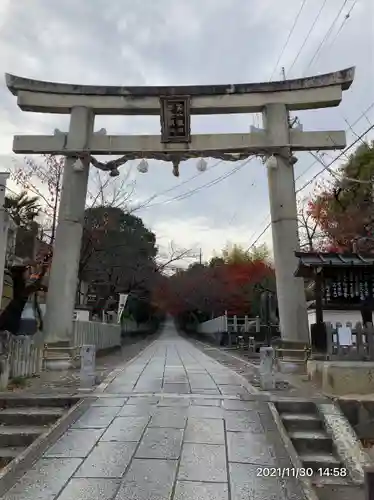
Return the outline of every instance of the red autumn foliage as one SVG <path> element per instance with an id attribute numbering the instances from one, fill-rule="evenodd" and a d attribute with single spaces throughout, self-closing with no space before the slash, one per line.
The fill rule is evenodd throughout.
<path id="1" fill-rule="evenodd" d="M 225 264 L 213 267 L 200 266 L 175 275 L 170 278 L 154 291 L 154 302 L 160 305 L 170 313 L 176 315 L 189 311 L 198 310 L 209 313 L 221 314 L 226 310 L 231 314 L 250 314 L 254 297 L 253 288 L 255 284 L 261 283 L 268 278 L 273 278 L 275 272 L 267 263 L 260 261 L 254 261 L 237 264 Z"/>

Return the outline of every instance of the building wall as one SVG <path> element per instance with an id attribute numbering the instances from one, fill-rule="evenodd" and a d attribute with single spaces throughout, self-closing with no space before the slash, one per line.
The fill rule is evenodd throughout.
<path id="1" fill-rule="evenodd" d="M 334 327 L 338 321 L 344 326 L 347 322 L 351 322 L 353 326 L 358 322 L 362 322 L 361 314 L 359 310 L 323 310 L 323 318 L 325 322 L 330 322 Z M 316 315 L 315 310 L 308 310 L 308 317 L 309 327 L 316 322 Z"/>

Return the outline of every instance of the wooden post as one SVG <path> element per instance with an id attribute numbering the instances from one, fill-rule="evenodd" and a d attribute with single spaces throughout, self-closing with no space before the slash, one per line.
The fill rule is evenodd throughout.
<path id="1" fill-rule="evenodd" d="M 374 468 L 370 466 L 370 468 L 365 469 L 365 500 L 374 500 Z"/>
<path id="2" fill-rule="evenodd" d="M 322 292 L 322 277 L 321 273 L 316 273 L 315 278 L 315 292 L 316 314 L 316 323 L 318 324 L 322 324 L 323 322 L 323 313 Z"/>

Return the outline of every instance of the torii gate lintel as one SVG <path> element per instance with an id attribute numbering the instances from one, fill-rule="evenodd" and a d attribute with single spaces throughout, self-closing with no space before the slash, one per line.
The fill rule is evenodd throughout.
<path id="1" fill-rule="evenodd" d="M 345 131 L 304 131 L 290 128 L 288 116 L 289 111 L 339 106 L 344 91 L 348 90 L 354 80 L 354 67 L 337 72 L 300 79 L 270 82 L 244 84 L 155 87 L 113 87 L 74 85 L 32 80 L 8 74 L 6 80 L 8 88 L 17 98 L 18 105 L 23 111 L 65 114 L 71 114 L 69 133 L 58 132 L 49 136 L 14 136 L 13 151 L 19 154 L 36 154 L 45 153 L 66 155 L 63 187 L 47 303 L 46 326 L 46 343 L 65 342 L 71 331 L 88 175 L 90 163 L 97 166 L 103 165 L 91 155 L 123 155 L 122 159 L 114 160 L 111 174 L 115 173 L 119 164 L 135 158 L 150 158 L 173 162 L 173 173 L 178 175 L 178 163 L 189 158 L 213 157 L 234 161 L 253 155 L 275 155 L 276 163 L 268 171 L 269 196 L 270 200 L 278 302 L 283 340 L 308 342 L 309 337 L 303 279 L 293 277 L 298 262 L 294 254 L 299 248 L 293 162 L 293 151 L 340 149 L 346 146 Z M 191 134 L 190 116 L 196 114 L 263 113 L 265 128 L 242 134 Z M 124 136 L 107 135 L 105 131 L 94 132 L 94 115 L 161 115 L 161 136 L 150 135 Z M 82 159 L 82 168 L 76 168 L 76 157 Z"/>

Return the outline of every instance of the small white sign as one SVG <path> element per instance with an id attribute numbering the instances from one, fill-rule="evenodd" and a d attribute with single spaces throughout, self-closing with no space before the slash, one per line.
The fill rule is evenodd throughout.
<path id="1" fill-rule="evenodd" d="M 352 338 L 352 332 L 350 328 L 346 326 L 344 327 L 339 327 L 337 331 L 338 335 L 338 339 L 339 345 L 344 346 L 352 346 L 353 343 Z"/>
<path id="2" fill-rule="evenodd" d="M 119 297 L 119 302 L 117 319 L 118 323 L 120 323 L 122 314 L 126 304 L 128 296 L 128 294 L 120 294 Z"/>

